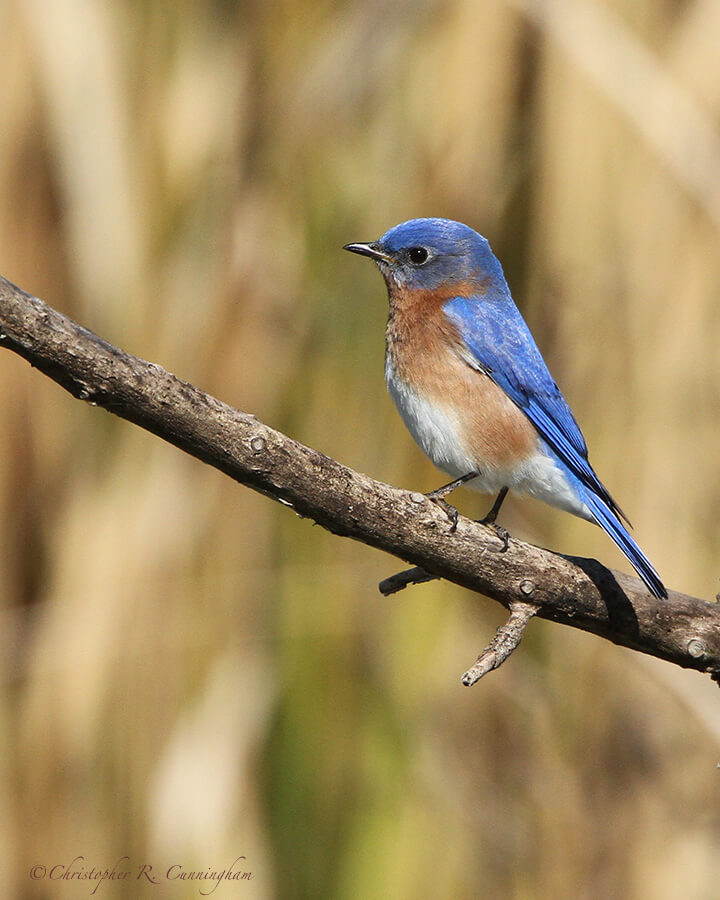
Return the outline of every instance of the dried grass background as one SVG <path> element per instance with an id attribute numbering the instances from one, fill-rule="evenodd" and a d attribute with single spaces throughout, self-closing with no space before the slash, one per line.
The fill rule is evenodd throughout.
<path id="1" fill-rule="evenodd" d="M 671 587 L 710 598 L 720 587 L 720 303 L 720 2 L 716 0 L 369 0 L 365 3 L 204 0 L 4 0 L 0 7 L 0 272 L 106 337 L 354 467 L 399 486 L 428 491 L 443 480 L 411 442 L 385 393 L 382 376 L 385 291 L 376 271 L 338 249 L 416 215 L 445 215 L 468 222 L 489 237 L 541 347 L 585 431 L 596 468 L 632 518 L 637 538 Z M 348 898 L 634 898 L 714 900 L 720 895 L 720 695 L 708 680 L 538 620 L 509 664 L 470 691 L 458 679 L 501 619 L 499 608 L 446 583 L 418 587 L 391 601 L 379 598 L 375 584 L 399 564 L 365 547 L 334 538 L 126 423 L 74 401 L 16 357 L 0 353 L 0 584 L 1 614 L 0 877 L 4 898 L 84 897 L 86 885 L 30 881 L 30 865 L 66 863 L 79 854 L 103 868 L 126 854 L 133 863 L 222 868 L 244 853 L 253 882 L 217 888 L 217 897 Z M 529 500 L 512 499 L 502 521 L 519 537 L 628 568 L 601 531 Z M 197 897 L 197 886 L 176 884 L 147 890 L 104 883 L 101 896 Z M 480 515 L 489 501 L 466 493 L 456 498 L 463 511 Z"/>

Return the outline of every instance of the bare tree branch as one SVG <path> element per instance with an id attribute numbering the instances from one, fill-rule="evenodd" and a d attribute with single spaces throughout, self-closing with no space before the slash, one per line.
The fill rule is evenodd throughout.
<path id="1" fill-rule="evenodd" d="M 436 579 L 440 576 L 430 574 L 420 567 L 414 567 L 399 572 L 381 581 L 379 585 L 379 590 L 384 596 L 388 596 L 398 592 L 413 584 L 425 583 Z"/>
<path id="2" fill-rule="evenodd" d="M 514 602 L 510 604 L 510 616 L 506 623 L 498 628 L 494 637 L 488 646 L 478 657 L 475 663 L 462 677 L 462 683 L 466 686 L 471 686 L 486 674 L 501 665 L 518 646 L 526 627 L 533 616 L 537 614 L 538 607 L 528 603 Z"/>
<path id="3" fill-rule="evenodd" d="M 425 577 L 404 573 L 394 577 L 409 583 L 439 576 L 492 598 L 511 611 L 510 619 L 465 678 L 474 678 L 480 669 L 490 670 L 516 646 L 531 614 L 590 632 L 616 643 L 717 677 L 720 672 L 720 605 L 674 592 L 665 602 L 652 597 L 637 578 L 607 569 L 595 560 L 564 556 L 512 539 L 501 554 L 496 530 L 461 517 L 454 533 L 445 513 L 423 495 L 395 489 L 352 470 L 187 384 L 158 366 L 121 351 L 0 277 L 0 345 L 17 353 L 78 398 L 105 409 L 148 430 L 240 482 L 288 506 L 333 532 L 379 548 L 422 569 Z"/>

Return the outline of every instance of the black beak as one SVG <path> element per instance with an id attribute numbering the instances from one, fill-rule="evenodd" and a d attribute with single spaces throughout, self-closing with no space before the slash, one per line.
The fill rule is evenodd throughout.
<path id="1" fill-rule="evenodd" d="M 382 250 L 376 242 L 370 243 L 351 243 L 344 245 L 343 249 L 368 257 L 376 261 L 385 262 L 389 263 L 393 260 L 387 253 Z"/>

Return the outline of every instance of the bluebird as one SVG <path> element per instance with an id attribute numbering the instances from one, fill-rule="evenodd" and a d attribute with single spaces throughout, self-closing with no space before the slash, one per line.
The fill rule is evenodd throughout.
<path id="1" fill-rule="evenodd" d="M 413 438 L 434 464 L 456 480 L 429 495 L 438 499 L 462 484 L 498 496 L 485 521 L 493 522 L 509 489 L 523 492 L 600 526 L 622 551 L 655 597 L 668 597 L 659 575 L 622 524 L 629 521 L 591 467 L 584 437 L 513 300 L 500 263 L 486 239 L 466 225 L 442 218 L 419 218 L 394 226 L 375 242 L 347 244 L 344 249 L 374 259 L 385 279 L 389 298 L 385 369 L 387 388 Z"/>

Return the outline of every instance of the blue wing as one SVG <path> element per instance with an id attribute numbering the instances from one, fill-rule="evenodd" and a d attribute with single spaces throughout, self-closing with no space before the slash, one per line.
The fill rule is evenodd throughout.
<path id="1" fill-rule="evenodd" d="M 491 377 L 529 418 L 547 444 L 586 488 L 600 497 L 618 515 L 624 515 L 600 481 L 589 463 L 586 443 L 569 407 L 549 371 L 521 314 L 511 299 L 484 301 L 478 298 L 457 297 L 446 303 L 445 312 L 455 325 L 478 367 Z"/>
<path id="2" fill-rule="evenodd" d="M 487 374 L 529 418 L 550 450 L 569 471 L 581 497 L 591 511 L 595 520 L 608 534 L 625 554 L 653 593 L 659 597 L 667 595 L 657 573 L 623 526 L 620 517 L 627 518 L 597 476 L 589 462 L 586 443 L 569 407 L 549 371 L 525 322 L 511 298 L 456 297 L 445 303 L 445 313 L 457 328 L 470 356 L 469 362 Z"/>

